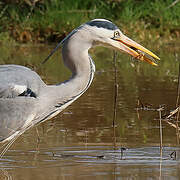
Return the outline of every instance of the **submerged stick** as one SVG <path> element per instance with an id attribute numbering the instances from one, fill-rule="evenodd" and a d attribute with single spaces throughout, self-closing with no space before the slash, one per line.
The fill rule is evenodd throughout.
<path id="1" fill-rule="evenodd" d="M 176 103 L 176 107 L 178 107 L 180 94 L 180 62 L 179 65 L 179 69 L 178 82 L 177 95 Z"/>
<path id="2" fill-rule="evenodd" d="M 173 123 L 167 120 L 164 121 L 172 127 L 178 129 L 178 131 L 180 131 L 180 127 L 177 127 L 176 124 Z"/>
<path id="3" fill-rule="evenodd" d="M 117 54 L 114 50 L 113 62 L 114 60 L 114 106 L 113 121 L 113 128 L 115 125 L 116 116 L 117 110 L 116 112 L 117 108 L 117 101 L 118 91 L 117 76 L 117 71 L 116 58 Z"/>
<path id="4" fill-rule="evenodd" d="M 180 107 L 177 107 L 175 110 L 171 111 L 169 115 L 164 118 L 167 119 L 167 120 L 174 116 L 179 110 Z"/>
<path id="5" fill-rule="evenodd" d="M 179 122 L 179 114 L 180 112 L 178 107 L 178 110 L 176 118 L 176 130 L 177 140 L 177 144 L 180 144 L 179 139 L 180 138 L 179 127 L 178 120 Z"/>
<path id="6" fill-rule="evenodd" d="M 159 113 L 160 125 L 160 156 L 162 159 L 162 148 L 163 144 L 162 139 L 163 134 L 162 133 L 162 116 L 161 112 L 163 109 L 164 108 L 160 106 L 159 110 L 158 108 Z"/>
<path id="7" fill-rule="evenodd" d="M 179 64 L 179 68 L 178 83 L 177 96 L 176 105 L 176 109 L 179 105 L 179 101 L 180 93 L 180 62 Z M 179 115 L 180 111 L 178 107 L 178 110 L 176 118 L 176 125 L 177 129 L 176 127 L 177 142 L 179 145 L 179 136 L 180 138 L 179 134 L 180 136 L 179 131 L 179 124 L 178 123 L 179 119 Z"/>
<path id="8" fill-rule="evenodd" d="M 116 131 L 116 126 L 115 122 L 116 124 L 117 110 L 117 103 L 118 91 L 117 76 L 117 69 L 116 60 L 117 54 L 114 50 L 113 60 L 114 64 L 114 100 L 113 115 L 113 124 L 112 122 L 113 128 L 113 136 L 114 148 L 116 148 L 116 134 L 115 129 Z"/>

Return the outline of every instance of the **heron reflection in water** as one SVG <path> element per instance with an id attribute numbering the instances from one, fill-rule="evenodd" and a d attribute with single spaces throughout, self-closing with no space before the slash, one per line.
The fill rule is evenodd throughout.
<path id="1" fill-rule="evenodd" d="M 95 70 L 95 66 L 91 58 L 88 53 L 88 50 L 92 47 L 98 45 L 105 45 L 127 53 L 139 60 L 146 61 L 153 65 L 157 64 L 152 60 L 160 60 L 157 56 L 142 46 L 125 36 L 116 25 L 109 21 L 104 19 L 94 19 L 80 26 L 69 34 L 66 38 L 62 40 L 51 54 L 52 55 L 61 44 L 62 46 L 62 55 L 64 63 L 70 70 L 73 73 L 70 79 L 55 85 L 46 85 L 37 73 L 26 67 L 17 65 L 0 65 L 0 142 L 8 142 L 8 146 L 3 150 L 3 154 L 15 140 L 18 137 L 28 129 L 37 124 L 53 117 L 59 113 L 79 97 L 88 89 L 92 82 Z"/>

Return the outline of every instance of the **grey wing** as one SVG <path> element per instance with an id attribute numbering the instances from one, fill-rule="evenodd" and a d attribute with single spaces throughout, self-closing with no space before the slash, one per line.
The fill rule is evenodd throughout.
<path id="1" fill-rule="evenodd" d="M 44 82 L 41 79 L 38 75 L 38 74 L 28 68 L 22 66 L 14 65 L 1 65 L 0 68 L 0 98 L 13 98 L 19 96 L 27 96 L 34 97 L 38 96 L 41 87 L 45 86 Z"/>
<path id="2" fill-rule="evenodd" d="M 0 68 L 0 141 L 6 140 L 8 138 L 23 128 L 28 121 L 32 121 L 35 116 L 37 100 L 40 93 L 42 87 L 46 85 L 44 83 L 41 79 L 35 72 L 27 68 L 22 66 L 12 65 L 1 65 Z"/>

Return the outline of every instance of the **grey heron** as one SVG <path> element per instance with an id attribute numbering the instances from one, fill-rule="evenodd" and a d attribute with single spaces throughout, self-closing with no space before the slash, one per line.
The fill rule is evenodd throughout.
<path id="1" fill-rule="evenodd" d="M 18 65 L 0 65 L 0 142 L 12 142 L 29 128 L 55 116 L 83 94 L 89 87 L 93 79 L 95 70 L 95 66 L 92 59 L 88 53 L 88 50 L 92 47 L 98 45 L 107 45 L 118 50 L 123 51 L 142 61 L 146 61 L 153 65 L 157 64 L 152 60 L 159 60 L 159 58 L 153 53 L 129 38 L 122 33 L 118 27 L 108 20 L 102 19 L 95 19 L 83 24 L 69 34 L 60 44 L 62 44 L 62 55 L 64 63 L 70 70 L 73 73 L 70 79 L 55 85 L 46 85 L 37 73 L 26 67 Z"/>

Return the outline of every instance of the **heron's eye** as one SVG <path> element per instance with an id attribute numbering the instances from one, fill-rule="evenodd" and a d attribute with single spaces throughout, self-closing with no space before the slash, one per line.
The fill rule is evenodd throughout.
<path id="1" fill-rule="evenodd" d="M 115 31 L 114 33 L 114 37 L 120 37 L 120 32 L 119 31 Z"/>

